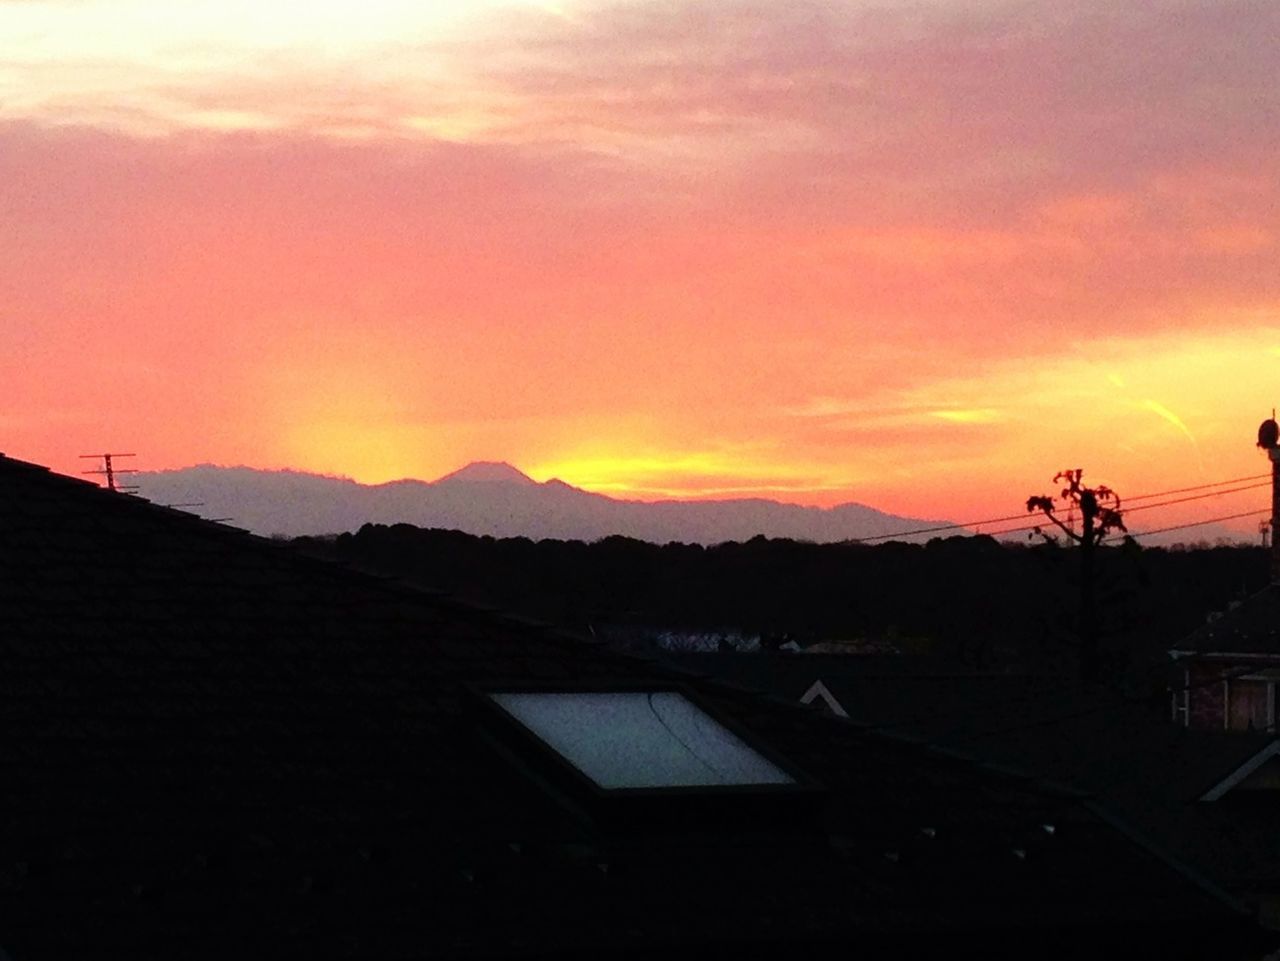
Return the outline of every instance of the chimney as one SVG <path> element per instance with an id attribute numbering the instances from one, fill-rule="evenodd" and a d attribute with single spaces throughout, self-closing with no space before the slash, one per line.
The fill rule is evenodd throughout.
<path id="1" fill-rule="evenodd" d="M 1278 425 L 1273 410 L 1273 416 L 1261 424 L 1258 431 L 1258 446 L 1266 451 L 1270 459 L 1272 470 L 1272 488 L 1270 578 L 1270 584 L 1280 584 L 1280 537 L 1276 536 L 1280 529 L 1280 425 Z"/>

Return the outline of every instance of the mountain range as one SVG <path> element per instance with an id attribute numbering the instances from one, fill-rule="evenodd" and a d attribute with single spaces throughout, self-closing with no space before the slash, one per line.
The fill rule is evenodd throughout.
<path id="1" fill-rule="evenodd" d="M 709 544 L 747 540 L 758 535 L 823 543 L 874 537 L 902 531 L 942 526 L 949 522 L 897 516 L 854 502 L 827 508 L 808 507 L 755 498 L 711 501 L 627 501 L 585 491 L 555 479 L 540 483 L 506 463 L 477 462 L 431 482 L 410 479 L 369 486 L 345 479 L 288 470 L 276 471 L 206 465 L 134 475 L 141 495 L 156 503 L 178 506 L 265 535 L 322 535 L 356 530 L 366 523 L 406 523 L 425 528 L 454 529 L 477 535 L 593 541 L 613 534 L 656 543 L 679 542 Z"/>

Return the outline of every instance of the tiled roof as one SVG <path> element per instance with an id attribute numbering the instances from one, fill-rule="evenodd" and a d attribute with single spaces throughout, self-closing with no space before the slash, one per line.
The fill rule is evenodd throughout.
<path id="1" fill-rule="evenodd" d="M 1280 584 L 1271 584 L 1214 619 L 1210 620 L 1176 645 L 1177 650 L 1201 654 L 1225 653 L 1230 654 L 1255 654 L 1280 657 Z"/>
<path id="2" fill-rule="evenodd" d="M 864 958 L 974 937 L 988 956 L 1025 951 L 1030 936 L 1039 956 L 1104 941 L 1127 958 L 1134 943 L 1185 953 L 1224 934 L 1244 932 L 1238 913 L 1097 816 L 1080 798 L 765 698 L 698 680 L 690 688 L 705 704 L 825 784 L 825 793 L 747 824 L 726 818 L 657 828 L 603 822 L 582 811 L 492 743 L 470 707 L 477 685 L 672 683 L 665 669 L 564 635 L 301 556 L 294 549 L 0 457 L 0 945 L 14 958 L 402 958 L 555 955 L 692 957 L 714 947 L 760 957 L 803 946 L 856 945 Z"/>

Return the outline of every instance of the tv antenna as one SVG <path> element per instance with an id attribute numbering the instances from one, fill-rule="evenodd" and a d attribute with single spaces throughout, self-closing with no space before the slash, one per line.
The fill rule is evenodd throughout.
<path id="1" fill-rule="evenodd" d="M 205 507 L 205 502 L 185 502 L 183 503 L 168 503 L 160 505 L 170 509 L 185 510 L 195 513 L 189 509 Z M 235 519 L 232 517 L 219 517 L 217 518 L 200 518 L 212 523 L 226 523 Z M 0 961 L 4 961 L 1 957 Z"/>
<path id="2" fill-rule="evenodd" d="M 135 453 L 102 453 L 96 454 L 80 455 L 80 459 L 91 459 L 100 460 L 103 466 L 99 469 L 83 471 L 82 473 L 87 474 L 105 476 L 107 489 L 119 492 L 131 493 L 138 490 L 137 485 L 123 485 L 117 484 L 116 478 L 118 474 L 137 473 L 137 469 L 117 468 L 113 466 L 113 458 L 136 457 Z"/>

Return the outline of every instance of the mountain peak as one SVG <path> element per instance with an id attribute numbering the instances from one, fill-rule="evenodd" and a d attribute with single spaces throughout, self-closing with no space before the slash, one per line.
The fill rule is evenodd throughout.
<path id="1" fill-rule="evenodd" d="M 482 461 L 470 463 L 458 470 L 439 478 L 435 483 L 455 482 L 470 483 L 498 483 L 515 484 L 523 486 L 536 486 L 537 482 L 506 462 L 496 462 Z"/>
<path id="2" fill-rule="evenodd" d="M 592 541 L 615 534 L 662 545 L 674 541 L 711 545 L 731 541 L 744 542 L 755 536 L 818 542 L 881 538 L 896 532 L 945 526 L 946 522 L 884 514 L 869 507 L 816 508 L 756 499 L 709 501 L 627 501 L 576 488 L 557 480 L 540 484 L 506 462 L 480 462 L 467 465 L 433 483 L 405 480 L 372 486 L 311 474 L 208 467 L 137 475 L 144 496 L 157 503 L 201 502 L 204 515 L 234 517 L 238 525 L 261 534 L 312 535 L 354 531 L 365 524 L 408 524 L 487 536 Z"/>

